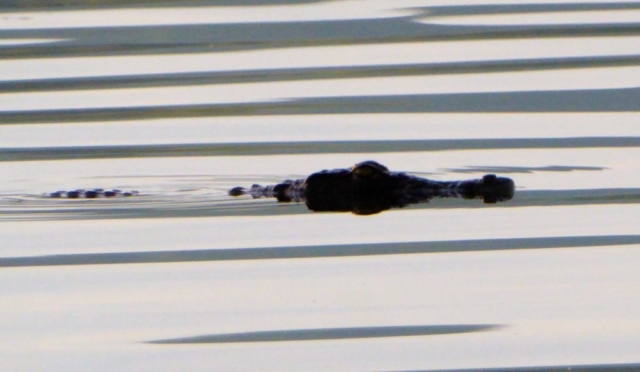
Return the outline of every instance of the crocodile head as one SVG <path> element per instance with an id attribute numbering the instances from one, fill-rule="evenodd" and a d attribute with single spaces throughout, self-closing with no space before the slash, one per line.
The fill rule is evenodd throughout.
<path id="1" fill-rule="evenodd" d="M 340 169 L 320 172 L 310 175 L 305 181 L 305 193 L 307 207 L 311 210 L 318 211 L 350 211 L 356 214 L 374 214 L 395 207 L 401 207 L 414 203 L 425 202 L 434 197 L 462 197 L 466 199 L 480 198 L 486 203 L 494 203 L 511 199 L 514 193 L 514 184 L 511 179 L 487 175 L 481 179 L 475 180 L 451 182 L 440 182 L 409 175 L 401 172 L 392 172 L 385 166 L 374 161 L 365 161 L 355 165 L 349 169 Z"/>

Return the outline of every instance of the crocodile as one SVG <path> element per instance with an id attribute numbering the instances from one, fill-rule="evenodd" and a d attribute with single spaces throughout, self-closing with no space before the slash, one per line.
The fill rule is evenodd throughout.
<path id="1" fill-rule="evenodd" d="M 305 179 L 287 180 L 274 185 L 262 186 L 254 183 L 250 188 L 234 187 L 227 192 L 231 196 L 249 195 L 255 198 L 275 198 L 279 202 L 304 202 L 309 210 L 316 211 L 350 212 L 362 215 L 373 214 L 393 208 L 400 208 L 411 204 L 424 203 L 436 197 L 448 198 L 480 199 L 487 203 L 494 203 L 511 200 L 514 196 L 515 184 L 511 179 L 488 174 L 479 179 L 455 181 L 437 181 L 415 176 L 402 172 L 392 172 L 385 166 L 375 161 L 369 160 L 357 164 L 347 169 L 324 170 L 312 174 Z M 129 191 L 97 189 L 58 191 L 43 195 L 50 198 L 83 199 L 129 197 L 141 195 L 137 190 Z"/>
<path id="2" fill-rule="evenodd" d="M 387 167 L 375 161 L 369 160 L 357 164 L 347 169 L 324 170 L 312 174 L 305 179 L 287 180 L 274 185 L 263 186 L 255 184 L 249 188 L 235 187 L 228 191 L 230 196 L 250 195 L 254 198 L 274 198 L 281 202 L 304 202 L 309 210 L 316 211 L 351 212 L 355 214 L 364 215 L 374 214 L 392 208 L 400 208 L 411 204 L 424 203 L 436 197 L 447 198 L 480 199 L 485 203 L 496 203 L 513 199 L 516 185 L 512 179 L 488 174 L 479 179 L 452 181 L 437 181 L 410 175 L 406 173 L 389 171 Z"/>

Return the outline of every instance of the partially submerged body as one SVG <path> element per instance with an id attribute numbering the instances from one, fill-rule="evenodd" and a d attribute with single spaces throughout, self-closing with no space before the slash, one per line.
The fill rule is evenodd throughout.
<path id="1" fill-rule="evenodd" d="M 325 170 L 312 174 L 305 179 L 289 180 L 273 185 L 263 186 L 255 184 L 249 188 L 236 187 L 228 191 L 230 196 L 250 195 L 254 198 L 274 198 L 281 202 L 304 202 L 311 211 L 351 212 L 364 215 L 377 213 L 392 208 L 399 208 L 411 204 L 427 202 L 435 197 L 448 198 L 480 199 L 487 203 L 493 203 L 510 200 L 514 194 L 515 186 L 513 180 L 490 174 L 478 179 L 455 181 L 437 181 L 410 175 L 402 172 L 391 172 L 383 165 L 374 161 L 365 161 L 346 169 Z M 83 199 L 129 197 L 139 195 L 138 191 L 93 189 L 87 190 L 58 191 L 44 195 L 52 198 Z"/>
<path id="2" fill-rule="evenodd" d="M 356 214 L 373 214 L 392 208 L 399 208 L 411 204 L 426 202 L 435 197 L 448 198 L 480 199 L 487 203 L 495 203 L 512 199 L 515 191 L 515 184 L 511 179 L 489 174 L 480 179 L 453 181 L 436 181 L 409 175 L 405 173 L 389 171 L 385 166 L 374 161 L 365 161 L 347 169 L 326 170 L 312 174 L 305 179 L 287 180 L 279 184 L 266 186 L 254 185 L 249 188 L 235 187 L 229 191 L 229 195 L 236 196 L 248 194 L 255 198 L 270 197 L 275 198 L 280 202 L 305 202 L 309 209 L 315 211 L 350 211 Z"/>

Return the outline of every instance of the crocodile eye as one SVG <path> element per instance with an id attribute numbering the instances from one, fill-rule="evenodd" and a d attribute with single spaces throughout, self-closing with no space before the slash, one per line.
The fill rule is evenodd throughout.
<path id="1" fill-rule="evenodd" d="M 377 173 L 375 169 L 371 167 L 367 166 L 361 166 L 356 168 L 355 168 L 354 172 L 357 177 L 365 179 L 373 178 L 376 174 Z"/>

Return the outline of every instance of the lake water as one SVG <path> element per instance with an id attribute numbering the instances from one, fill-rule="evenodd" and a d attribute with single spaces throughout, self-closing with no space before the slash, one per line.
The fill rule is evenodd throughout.
<path id="1" fill-rule="evenodd" d="M 640 362 L 640 2 L 475 0 L 321 1 L 258 0 L 165 2 L 61 0 L 43 9 L 36 0 L 4 0 L 0 14 L 0 369 L 8 371 L 332 371 L 523 370 L 636 370 Z M 439 180 L 476 178 L 491 172 L 516 180 L 515 199 L 494 205 L 465 200 L 438 200 L 365 217 L 347 213 L 312 213 L 302 204 L 228 196 L 228 188 L 302 177 L 323 169 L 343 168 L 371 158 L 395 170 Z M 78 200 L 46 199 L 45 193 L 80 188 L 115 188 L 141 191 L 133 198 Z"/>

